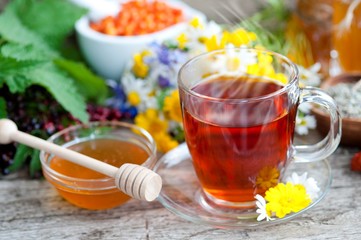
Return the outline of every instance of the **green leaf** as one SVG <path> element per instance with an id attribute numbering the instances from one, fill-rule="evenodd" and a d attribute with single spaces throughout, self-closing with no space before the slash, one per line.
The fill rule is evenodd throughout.
<path id="1" fill-rule="evenodd" d="M 34 69 L 28 72 L 26 76 L 28 78 L 35 84 L 42 86 L 47 89 L 62 106 L 76 118 L 83 122 L 87 122 L 89 117 L 86 111 L 86 104 L 84 98 L 78 92 L 73 80 L 62 73 L 57 67 L 52 64 L 49 64 L 41 68 Z"/>
<path id="2" fill-rule="evenodd" d="M 0 16 L 0 34 L 2 37 L 4 39 L 11 42 L 20 43 L 26 45 L 33 45 L 37 47 L 50 52 L 55 53 L 49 46 L 46 41 L 34 32 L 30 30 L 22 23 L 13 9 L 15 4 L 18 1 L 12 1 L 7 7 L 4 12 Z"/>
<path id="3" fill-rule="evenodd" d="M 26 88 L 32 84 L 32 82 L 30 81 L 25 77 L 21 75 L 14 75 L 16 76 L 11 76 L 5 77 L 5 80 L 8 86 L 11 93 L 22 92 L 24 92 Z"/>
<path id="4" fill-rule="evenodd" d="M 87 12 L 84 8 L 81 8 L 67 1 L 51 0 L 16 0 L 20 3 L 16 10 L 18 15 L 24 25 L 41 36 L 46 40 L 49 45 L 55 49 L 60 49 L 62 43 L 66 36 L 70 34 L 73 29 L 75 21 L 77 20 Z"/>
<path id="5" fill-rule="evenodd" d="M 30 176 L 34 177 L 36 173 L 40 171 L 42 167 L 41 165 L 40 156 L 40 151 L 38 150 L 33 150 L 31 157 L 29 168 L 30 172 Z"/>
<path id="6" fill-rule="evenodd" d="M 2 97 L 0 97 L 0 119 L 3 118 L 7 118 L 7 111 L 6 102 L 4 98 Z"/>
<path id="7" fill-rule="evenodd" d="M 184 131 L 182 127 L 178 125 L 174 130 L 174 139 L 178 141 L 179 142 L 183 142 L 185 138 Z"/>
<path id="8" fill-rule="evenodd" d="M 25 73 L 33 68 L 37 67 L 42 63 L 38 61 L 33 61 L 29 60 L 25 61 L 19 61 L 13 58 L 5 57 L 1 55 L 0 56 L 0 77 L 4 77 L 11 76 L 22 73 Z"/>
<path id="9" fill-rule="evenodd" d="M 99 103 L 101 103 L 105 100 L 108 95 L 108 89 L 105 83 L 105 80 L 99 77 L 94 74 L 82 63 L 64 59 L 58 59 L 54 61 L 56 65 L 66 72 L 74 79 L 77 86 L 79 92 L 87 99 L 91 100 L 95 100 Z"/>
<path id="10" fill-rule="evenodd" d="M 1 49 L 1 54 L 5 57 L 13 58 L 19 61 L 31 61 L 29 60 L 36 61 L 48 61 L 53 59 L 59 56 L 59 54 L 55 54 L 54 52 L 50 52 L 37 47 L 33 45 L 27 45 L 15 43 L 6 43 Z"/>
<path id="11" fill-rule="evenodd" d="M 8 168 L 9 172 L 13 172 L 19 169 L 24 165 L 27 158 L 27 157 L 31 155 L 33 151 L 33 149 L 25 145 L 21 144 L 20 143 L 17 147 L 17 149 L 14 157 L 14 161 Z"/>
<path id="12" fill-rule="evenodd" d="M 0 86 L 5 82 L 8 86 L 11 93 L 20 92 L 24 92 L 26 88 L 32 84 L 28 79 L 22 76 L 27 74 L 30 70 L 40 66 L 43 62 L 27 60 L 23 61 L 19 61 L 13 58 L 7 57 L 0 55 Z"/>

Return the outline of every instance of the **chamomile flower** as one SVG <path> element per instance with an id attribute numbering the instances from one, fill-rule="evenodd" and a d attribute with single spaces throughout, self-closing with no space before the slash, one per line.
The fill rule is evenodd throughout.
<path id="1" fill-rule="evenodd" d="M 318 196 L 319 191 L 320 193 L 320 188 L 318 187 L 317 182 L 314 178 L 310 177 L 311 178 L 307 178 L 307 172 L 306 172 L 299 176 L 297 173 L 293 172 L 291 176 L 286 179 L 286 182 L 289 182 L 295 185 L 297 185 L 299 184 L 304 186 L 306 190 L 307 193 L 311 199 L 312 200 L 316 199 Z"/>
<path id="2" fill-rule="evenodd" d="M 257 209 L 256 212 L 260 215 L 257 217 L 257 221 L 261 221 L 265 219 L 266 219 L 266 221 L 274 220 L 275 219 L 271 217 L 266 209 L 266 200 L 260 195 L 258 194 L 255 196 Z"/>
<path id="3" fill-rule="evenodd" d="M 300 85 L 303 86 L 319 86 L 321 82 L 321 75 L 319 72 L 321 69 L 321 64 L 319 63 L 317 63 L 308 68 L 304 68 L 304 67 L 298 65 L 299 73 L 299 77 Z"/>
<path id="4" fill-rule="evenodd" d="M 312 109 L 312 105 L 309 103 L 303 103 L 298 106 L 298 110 L 305 114 L 309 114 L 311 109 Z"/>
<path id="5" fill-rule="evenodd" d="M 122 80 L 122 84 L 123 88 L 124 91 L 127 96 L 127 102 L 128 102 L 130 106 L 133 106 L 137 107 L 140 112 L 142 112 L 146 109 L 150 107 L 150 103 L 152 102 L 151 98 L 151 94 L 152 88 L 149 84 L 149 82 L 145 81 L 142 79 L 135 79 L 133 75 L 129 74 L 131 75 L 125 75 Z"/>
<path id="6" fill-rule="evenodd" d="M 253 65 L 253 64 L 257 63 L 257 56 L 256 54 L 249 51 L 245 48 L 241 47 L 239 50 L 235 51 L 233 45 L 228 45 L 226 48 L 226 58 L 225 56 L 227 63 L 227 71 L 233 71 L 246 72 L 249 65 Z"/>
<path id="7" fill-rule="evenodd" d="M 186 46 L 188 50 L 189 48 L 190 54 L 190 56 L 198 55 L 199 53 L 207 51 L 206 50 L 204 43 L 206 40 L 212 36 L 217 36 L 222 32 L 222 28 L 219 25 L 212 21 L 208 22 L 203 21 L 199 18 L 194 18 L 194 19 L 190 21 L 189 25 L 185 32 L 185 34 L 187 37 L 187 41 Z"/>
<path id="8" fill-rule="evenodd" d="M 305 115 L 301 113 L 299 114 L 297 114 L 296 120 L 296 124 L 295 131 L 300 135 L 307 135 L 309 131 L 309 129 L 315 129 L 316 127 L 316 120 L 314 116 L 310 115 Z"/>

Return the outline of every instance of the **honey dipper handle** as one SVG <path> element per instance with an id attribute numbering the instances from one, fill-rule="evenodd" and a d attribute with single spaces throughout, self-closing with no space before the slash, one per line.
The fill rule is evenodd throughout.
<path id="1" fill-rule="evenodd" d="M 26 133 L 18 131 L 16 124 L 10 120 L 6 119 L 0 119 L 0 144 L 7 144 L 13 141 L 21 143 L 36 149 L 39 149 L 65 159 L 69 161 L 82 166 L 104 174 L 113 178 L 117 172 L 118 168 L 95 159 L 52 143 Z"/>
<path id="2" fill-rule="evenodd" d="M 148 201 L 152 201 L 157 198 L 161 190 L 162 186 L 162 180 L 160 176 L 154 172 L 149 169 L 139 165 L 132 164 L 126 163 L 121 166 L 118 171 L 115 177 L 115 182 L 117 187 L 127 194 L 137 199 Z"/>

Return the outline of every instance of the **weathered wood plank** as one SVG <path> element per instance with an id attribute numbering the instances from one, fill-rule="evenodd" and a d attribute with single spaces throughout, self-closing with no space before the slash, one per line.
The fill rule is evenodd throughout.
<path id="1" fill-rule="evenodd" d="M 356 239 L 361 237 L 361 174 L 350 171 L 349 167 L 350 159 L 355 150 L 342 148 L 337 151 L 330 159 L 334 176 L 332 186 L 325 199 L 314 208 L 295 219 L 283 224 L 261 229 L 229 230 L 217 229 L 188 222 L 167 211 L 158 202 L 148 203 L 132 200 L 120 207 L 104 211 L 90 211 L 76 208 L 60 198 L 56 191 L 44 180 L 4 179 L 0 181 L 0 239 L 231 239 L 258 239 L 262 238 L 273 239 Z"/>

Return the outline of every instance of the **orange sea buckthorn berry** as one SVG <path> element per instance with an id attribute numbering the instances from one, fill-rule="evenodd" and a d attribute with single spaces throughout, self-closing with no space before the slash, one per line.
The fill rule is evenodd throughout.
<path id="1" fill-rule="evenodd" d="M 95 30 L 106 34 L 123 36 L 138 35 L 150 33 L 162 30 L 165 28 L 182 21 L 182 10 L 173 8 L 162 1 L 133 0 L 122 4 L 121 11 L 114 17 L 109 16 L 96 23 L 90 23 L 90 27 Z"/>

